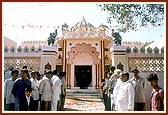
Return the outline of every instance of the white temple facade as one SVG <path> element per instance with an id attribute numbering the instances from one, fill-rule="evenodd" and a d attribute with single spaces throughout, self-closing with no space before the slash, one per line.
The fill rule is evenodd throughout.
<path id="1" fill-rule="evenodd" d="M 111 30 L 105 25 L 101 24 L 100 26 L 96 27 L 89 23 L 83 18 L 80 22 L 76 23 L 74 27 L 68 27 L 67 23 L 62 26 L 62 37 L 55 37 L 55 43 L 52 45 L 48 45 L 46 41 L 28 41 L 22 42 L 22 45 L 17 48 L 15 43 L 14 45 L 9 47 L 8 43 L 4 42 L 4 67 L 6 70 L 8 66 L 12 64 L 15 68 L 20 69 L 25 65 L 27 65 L 29 70 L 36 70 L 43 74 L 46 67 L 52 70 L 56 69 L 59 71 L 66 71 L 66 76 L 67 88 L 74 89 L 87 89 L 85 88 L 95 89 L 100 87 L 101 80 L 104 79 L 104 72 L 108 70 L 109 66 L 114 66 L 122 70 L 122 71 L 126 71 L 131 72 L 131 69 L 138 66 L 140 71 L 144 72 L 149 71 L 158 71 L 163 73 L 164 69 L 164 51 L 163 47 L 160 49 L 156 48 L 144 47 L 143 43 L 131 41 L 131 42 L 127 41 L 123 41 L 120 46 L 116 46 L 113 42 L 114 38 L 111 35 Z"/>
<path id="2" fill-rule="evenodd" d="M 62 48 L 62 55 L 60 54 L 62 58 L 62 63 L 63 71 L 67 71 L 67 86 L 71 88 L 71 89 L 76 88 L 98 88 L 100 84 L 100 82 L 104 75 L 105 67 L 105 63 L 104 59 L 105 55 L 104 50 L 113 41 L 112 37 L 111 37 L 107 35 L 108 31 L 108 27 L 104 25 L 100 25 L 99 27 L 95 27 L 91 24 L 89 23 L 83 18 L 81 22 L 78 22 L 75 26 L 70 28 L 65 24 L 62 29 L 62 37 L 55 40 L 58 47 Z M 107 64 L 111 65 L 111 61 L 108 61 Z"/>

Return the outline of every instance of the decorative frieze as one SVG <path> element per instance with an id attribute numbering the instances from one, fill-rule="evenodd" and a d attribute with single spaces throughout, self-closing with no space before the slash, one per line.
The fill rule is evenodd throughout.
<path id="1" fill-rule="evenodd" d="M 4 69 L 6 70 L 7 69 L 9 64 L 13 66 L 15 69 L 19 69 L 20 70 L 23 66 L 27 65 L 25 66 L 28 66 L 28 70 L 32 70 L 30 69 L 37 71 L 41 70 L 40 69 L 40 62 L 41 58 L 39 57 L 35 58 L 37 57 L 15 57 L 17 58 L 13 57 L 11 58 L 5 58 L 4 61 Z"/>

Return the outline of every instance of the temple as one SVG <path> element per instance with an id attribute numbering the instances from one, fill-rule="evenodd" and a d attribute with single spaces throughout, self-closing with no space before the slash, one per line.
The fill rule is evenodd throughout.
<path id="1" fill-rule="evenodd" d="M 4 67 L 6 70 L 8 66 L 12 64 L 15 68 L 20 69 L 23 65 L 27 65 L 29 70 L 38 70 L 42 75 L 46 66 L 47 67 L 52 70 L 56 69 L 59 71 L 67 71 L 66 80 L 67 84 L 67 88 L 72 89 L 95 89 L 100 87 L 101 80 L 104 79 L 104 72 L 107 71 L 110 66 L 114 66 L 124 71 L 127 71 L 131 73 L 131 69 L 138 66 L 139 70 L 144 73 L 152 71 L 161 72 L 163 76 L 164 68 L 164 48 L 160 48 L 155 47 L 153 48 L 149 46 L 145 47 L 143 43 L 134 41 L 124 41 L 124 37 L 121 45 L 115 45 L 113 36 L 111 34 L 111 30 L 107 26 L 102 24 L 97 27 L 94 26 L 83 18 L 81 21 L 76 23 L 73 27 L 69 27 L 66 23 L 62 26 L 62 37 L 55 37 L 55 42 L 52 46 L 47 44 L 47 37 L 45 41 L 26 41 L 22 42 L 21 46 L 17 47 L 15 42 L 6 42 L 6 40 L 13 41 L 6 38 L 4 42 Z"/>

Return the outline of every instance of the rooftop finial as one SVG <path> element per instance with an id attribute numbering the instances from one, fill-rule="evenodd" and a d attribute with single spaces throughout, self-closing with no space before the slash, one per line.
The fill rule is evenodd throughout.
<path id="1" fill-rule="evenodd" d="M 82 22 L 86 22 L 85 18 L 84 17 L 83 15 Z"/>

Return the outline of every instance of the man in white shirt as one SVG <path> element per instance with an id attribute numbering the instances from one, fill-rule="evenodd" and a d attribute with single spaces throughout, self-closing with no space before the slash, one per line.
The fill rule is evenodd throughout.
<path id="1" fill-rule="evenodd" d="M 120 74 L 121 70 L 119 69 L 115 69 L 114 72 L 109 80 L 109 87 L 108 85 L 109 89 L 108 90 L 110 91 L 111 105 L 111 111 L 114 111 L 115 109 L 115 105 L 113 92 L 118 79 L 120 79 L 119 76 L 120 78 Z M 117 93 L 116 90 L 117 90 L 119 89 L 115 89 L 115 92 L 116 93 Z M 114 94 L 116 95 L 118 94 L 116 94 Z"/>
<path id="2" fill-rule="evenodd" d="M 17 70 L 13 70 L 12 73 L 12 77 L 5 80 L 4 87 L 4 91 L 5 105 L 6 105 L 5 108 L 6 106 L 5 110 L 12 110 L 12 112 L 15 108 L 14 106 L 15 104 L 15 98 L 13 94 L 12 95 L 12 90 L 14 83 L 18 76 L 19 71 Z"/>
<path id="3" fill-rule="evenodd" d="M 50 111 L 51 109 L 51 105 L 52 91 L 52 84 L 50 78 L 51 80 L 52 75 L 52 71 L 48 69 L 46 69 L 45 72 L 45 74 L 42 79 L 39 86 L 39 98 L 41 102 L 41 111 Z"/>
<path id="4" fill-rule="evenodd" d="M 34 71 L 31 72 L 31 77 L 30 82 L 31 80 L 31 86 L 32 90 L 31 95 L 33 97 L 34 101 L 34 106 L 35 108 L 33 109 L 37 111 L 38 110 L 39 96 L 39 81 L 37 80 L 37 76 L 38 72 Z"/>
<path id="5" fill-rule="evenodd" d="M 60 79 L 59 78 L 55 73 L 55 72 L 57 70 L 53 71 L 53 75 L 51 79 L 52 85 L 52 91 L 53 89 L 51 104 L 51 111 L 57 111 L 57 110 L 58 101 L 60 100 L 61 88 L 62 83 Z"/>
<path id="6" fill-rule="evenodd" d="M 134 95 L 135 95 L 134 90 L 134 86 L 133 86 L 131 82 L 130 84 L 129 77 L 129 73 L 125 72 L 122 72 L 121 75 L 121 81 L 123 82 L 121 82 L 119 90 L 116 101 L 116 108 L 115 106 L 116 111 L 133 111 L 134 109 Z"/>
<path id="7" fill-rule="evenodd" d="M 11 78 L 12 74 L 13 69 L 14 70 L 13 66 L 9 66 L 8 70 L 4 73 L 4 81 L 9 78 Z"/>

